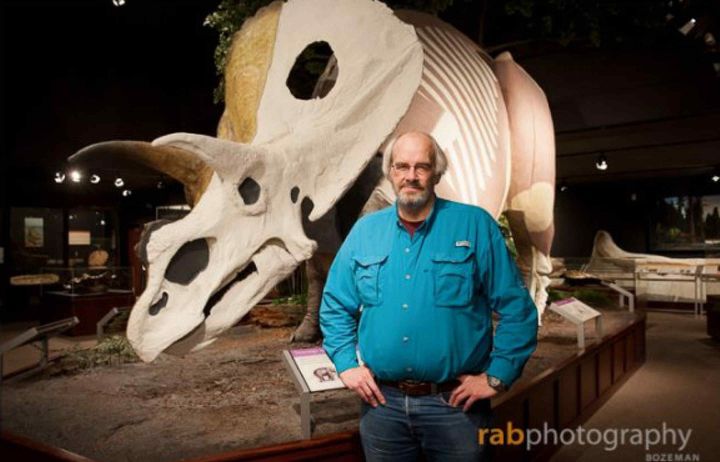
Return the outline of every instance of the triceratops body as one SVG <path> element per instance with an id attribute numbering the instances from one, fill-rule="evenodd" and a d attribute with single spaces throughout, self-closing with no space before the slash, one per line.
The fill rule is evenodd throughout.
<path id="1" fill-rule="evenodd" d="M 204 346 L 234 324 L 270 290 L 316 251 L 316 243 L 305 234 L 303 220 L 316 221 L 326 215 L 356 180 L 374 156 L 399 134 L 410 129 L 431 132 L 448 155 L 450 167 L 437 189 L 438 195 L 483 207 L 496 217 L 507 207 L 520 258 L 538 306 L 544 306 L 548 255 L 553 232 L 554 148 L 552 125 L 545 97 L 537 85 L 505 53 L 493 61 L 461 33 L 432 16 L 411 12 L 394 13 L 381 2 L 366 0 L 291 0 L 268 5 L 246 22 L 234 38 L 226 69 L 226 109 L 218 127 L 218 138 L 189 134 L 171 134 L 151 142 L 109 142 L 91 146 L 72 157 L 122 155 L 157 168 L 183 182 L 193 210 L 180 221 L 148 227 L 140 252 L 148 267 L 147 287 L 135 304 L 128 325 L 128 337 L 141 358 L 149 362 L 164 350 L 181 354 Z M 332 87 L 322 97 L 305 100 L 295 98 L 285 83 L 297 56 L 311 43 L 327 41 L 333 52 Z M 374 194 L 392 201 L 392 192 L 382 180 Z"/>

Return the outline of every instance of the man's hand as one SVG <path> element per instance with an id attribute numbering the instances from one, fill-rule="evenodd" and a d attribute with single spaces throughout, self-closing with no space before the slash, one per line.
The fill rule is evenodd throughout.
<path id="1" fill-rule="evenodd" d="M 378 407 L 378 402 L 384 405 L 386 401 L 383 395 L 377 385 L 369 368 L 365 366 L 361 366 L 349 369 L 340 373 L 340 378 L 347 387 L 355 392 L 367 403 L 374 407 Z"/>
<path id="2" fill-rule="evenodd" d="M 478 375 L 462 375 L 457 378 L 461 383 L 458 387 L 453 390 L 448 403 L 453 406 L 458 406 L 465 402 L 463 409 L 466 413 L 476 401 L 488 398 L 495 396 L 498 392 L 489 385 L 487 379 L 487 375 L 483 373 Z"/>

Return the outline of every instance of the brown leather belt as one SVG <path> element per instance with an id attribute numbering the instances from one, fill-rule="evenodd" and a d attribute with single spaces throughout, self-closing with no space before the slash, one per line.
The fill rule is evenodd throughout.
<path id="1" fill-rule="evenodd" d="M 461 384 L 458 380 L 452 380 L 440 383 L 413 381 L 414 380 L 392 381 L 379 380 L 379 384 L 399 389 L 406 394 L 410 396 L 419 396 L 444 392 L 451 391 Z"/>

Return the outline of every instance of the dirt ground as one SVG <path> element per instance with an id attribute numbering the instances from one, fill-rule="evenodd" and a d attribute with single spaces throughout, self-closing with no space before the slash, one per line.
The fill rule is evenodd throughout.
<path id="1" fill-rule="evenodd" d="M 288 343 L 293 327 L 262 327 L 281 324 L 294 324 L 300 314 L 300 310 L 279 306 L 253 311 L 255 319 L 230 331 L 209 347 L 184 358 L 163 355 L 151 364 L 131 363 L 63 373 L 56 367 L 43 374 L 11 384 L 3 384 L 1 414 L 2 428 L 54 446 L 58 446 L 99 461 L 174 461 L 238 449 L 264 446 L 301 439 L 298 394 L 281 360 L 281 350 L 312 345 Z M 546 313 L 540 332 L 538 349 L 526 367 L 521 382 L 528 380 L 577 351 L 574 327 L 553 313 Z M 313 394 L 312 409 L 316 424 L 313 435 L 321 435 L 358 428 L 359 399 L 346 390 Z M 603 309 L 605 332 L 612 333 L 631 323 L 636 318 L 625 310 L 610 307 Z M 594 341 L 594 330 L 588 325 L 585 340 Z"/>

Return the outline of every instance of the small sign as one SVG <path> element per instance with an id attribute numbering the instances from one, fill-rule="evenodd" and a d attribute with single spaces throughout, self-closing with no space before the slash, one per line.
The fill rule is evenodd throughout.
<path id="1" fill-rule="evenodd" d="M 28 217 L 24 217 L 24 242 L 26 248 L 40 248 L 44 247 L 44 218 Z"/>
<path id="2" fill-rule="evenodd" d="M 290 355 L 295 363 L 310 392 L 338 389 L 344 388 L 345 386 L 339 377 L 332 362 L 322 347 L 315 347 L 314 348 L 296 349 L 290 350 Z"/>
<path id="3" fill-rule="evenodd" d="M 603 335 L 602 317 L 601 313 L 573 297 L 564 299 L 552 303 L 549 308 L 553 311 L 559 314 L 564 318 L 576 325 L 578 347 L 581 349 L 585 348 L 585 343 L 584 322 L 594 319 L 595 323 L 596 339 L 601 339 Z"/>
<path id="4" fill-rule="evenodd" d="M 91 244 L 91 231 L 69 231 L 68 236 L 68 241 L 69 245 L 73 245 L 82 246 Z"/>
<path id="5" fill-rule="evenodd" d="M 550 305 L 550 309 L 576 324 L 583 323 L 596 317 L 601 315 L 601 313 L 573 297 L 564 299 L 555 302 Z"/>

